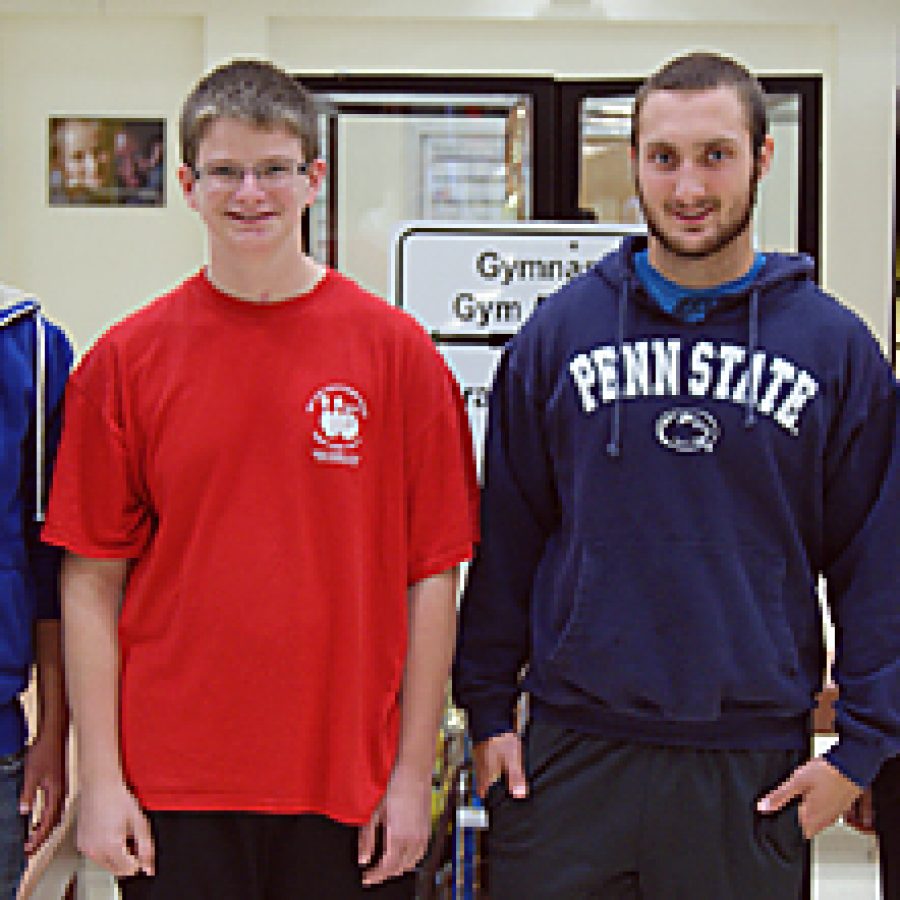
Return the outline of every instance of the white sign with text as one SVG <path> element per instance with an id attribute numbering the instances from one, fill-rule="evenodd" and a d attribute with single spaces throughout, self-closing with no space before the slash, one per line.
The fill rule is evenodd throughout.
<path id="1" fill-rule="evenodd" d="M 486 423 L 489 390 L 502 347 L 521 327 L 535 307 L 570 279 L 588 270 L 596 261 L 616 247 L 624 235 L 644 232 L 641 226 L 610 226 L 575 223 L 520 222 L 497 224 L 444 224 L 416 222 L 403 225 L 394 240 L 390 293 L 394 303 L 414 315 L 429 332 L 456 375 L 465 396 L 480 466 Z"/>

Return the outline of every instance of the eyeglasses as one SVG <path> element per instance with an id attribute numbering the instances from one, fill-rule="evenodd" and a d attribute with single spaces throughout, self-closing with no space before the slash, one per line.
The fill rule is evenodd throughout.
<path id="1" fill-rule="evenodd" d="M 206 180 L 211 188 L 228 189 L 236 189 L 243 185 L 248 172 L 252 172 L 256 185 L 267 188 L 285 187 L 296 174 L 307 174 L 310 163 L 296 163 L 291 160 L 282 159 L 262 162 L 249 166 L 232 163 L 216 163 L 201 167 L 195 167 L 193 171 L 196 178 Z"/>

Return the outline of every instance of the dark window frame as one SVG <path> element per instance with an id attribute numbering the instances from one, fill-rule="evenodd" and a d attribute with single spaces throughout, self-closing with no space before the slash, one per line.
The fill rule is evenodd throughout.
<path id="1" fill-rule="evenodd" d="M 461 96 L 524 95 L 531 98 L 534 135 L 540 134 L 535 123 L 553 118 L 556 101 L 555 84 L 552 78 L 492 76 L 474 78 L 449 76 L 406 76 L 351 74 L 330 75 L 295 73 L 299 81 L 315 95 L 344 94 L 358 94 L 361 98 L 375 94 L 416 94 Z M 553 141 L 533 141 L 531 176 L 532 215 L 534 219 L 554 219 L 555 207 L 552 178 L 539 178 L 537 172 L 553 172 L 555 164 Z M 437 111 L 440 107 L 409 104 L 398 105 L 331 102 L 330 106 L 340 113 L 375 112 L 412 115 L 417 113 Z M 338 149 L 334 119 L 330 117 L 326 138 L 331 183 L 328 198 L 327 216 L 330 223 L 336 223 L 338 186 L 336 180 Z M 334 266 L 337 262 L 336 227 L 331 227 L 327 236 L 328 262 Z M 309 245 L 308 215 L 303 222 L 303 244 Z M 466 107 L 449 102 L 443 109 L 464 111 Z"/>
<path id="2" fill-rule="evenodd" d="M 821 247 L 822 123 L 822 77 L 780 75 L 776 76 L 761 76 L 759 80 L 767 94 L 796 94 L 799 105 L 798 166 L 798 223 L 797 244 L 798 250 L 811 256 L 815 266 L 815 279 L 819 278 L 819 256 Z M 609 98 L 635 95 L 641 83 L 638 79 L 599 79 L 559 82 L 559 119 L 561 155 L 559 177 L 560 211 L 564 217 L 574 219 L 579 216 L 578 197 L 580 162 L 580 103 L 587 98 Z"/>
<path id="3" fill-rule="evenodd" d="M 641 82 L 636 79 L 610 79 L 572 80 L 547 76 L 525 77 L 484 75 L 480 77 L 346 74 L 332 75 L 296 73 L 296 77 L 315 94 L 357 94 L 361 98 L 375 94 L 486 96 L 500 94 L 521 94 L 531 98 L 532 122 L 532 215 L 535 220 L 584 222 L 577 203 L 580 162 L 580 102 L 587 97 L 633 96 Z M 821 210 L 822 184 L 822 76 L 784 75 L 760 76 L 760 81 L 767 93 L 796 94 L 799 102 L 798 169 L 798 250 L 812 256 L 818 280 L 822 225 Z M 331 168 L 328 221 L 336 224 L 336 154 L 338 149 L 333 127 L 328 129 L 327 146 Z M 402 112 L 421 108 L 409 103 L 401 106 L 363 104 L 366 112 Z M 336 260 L 336 228 L 328 235 L 329 261 Z M 337 103 L 337 111 L 359 111 L 360 107 L 352 103 Z M 308 222 L 304 221 L 304 238 L 308 241 Z"/>

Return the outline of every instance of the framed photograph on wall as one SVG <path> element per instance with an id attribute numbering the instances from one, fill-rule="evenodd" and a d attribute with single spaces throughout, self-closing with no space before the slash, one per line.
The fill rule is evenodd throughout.
<path id="1" fill-rule="evenodd" d="M 48 198 L 51 206 L 144 206 L 159 207 L 165 205 L 165 119 L 131 119 L 85 116 L 60 116 L 49 119 L 49 135 Z"/>

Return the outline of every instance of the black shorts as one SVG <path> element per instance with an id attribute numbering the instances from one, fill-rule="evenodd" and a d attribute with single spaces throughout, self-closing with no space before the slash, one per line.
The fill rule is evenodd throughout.
<path id="1" fill-rule="evenodd" d="M 793 804 L 768 817 L 755 812 L 756 801 L 785 778 L 806 756 L 799 750 L 736 751 L 666 747 L 608 741 L 566 729 L 540 717 L 529 725 L 524 748 L 529 794 L 526 800 L 514 800 L 499 782 L 490 788 L 485 802 L 489 811 L 488 862 L 491 900 L 639 900 L 798 900 L 808 851 Z"/>
<path id="2" fill-rule="evenodd" d="M 873 785 L 875 825 L 879 840 L 879 849 L 881 865 L 883 897 L 887 900 L 900 900 L 900 755 L 889 760 L 882 768 Z"/>
<path id="3" fill-rule="evenodd" d="M 239 812 L 150 812 L 148 812 L 155 844 L 155 875 L 122 879 L 119 884 L 123 900 L 292 900 L 299 897 L 314 900 L 404 900 L 414 897 L 414 876 L 410 874 L 373 888 L 363 888 L 357 858 L 357 828 L 317 815 L 282 815 Z"/>

